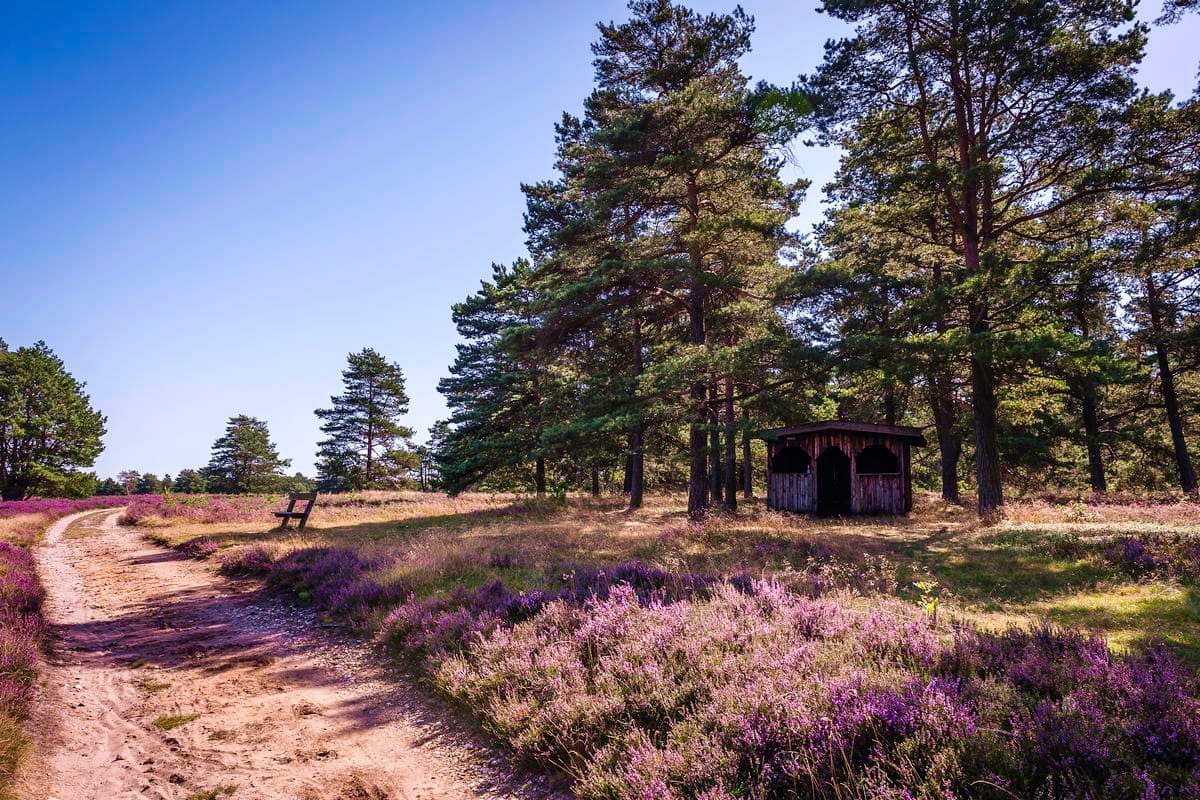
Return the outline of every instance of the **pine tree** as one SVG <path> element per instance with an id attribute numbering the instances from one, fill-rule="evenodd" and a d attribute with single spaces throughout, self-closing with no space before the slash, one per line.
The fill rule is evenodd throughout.
<path id="1" fill-rule="evenodd" d="M 224 434 L 214 442 L 209 463 L 204 470 L 205 481 L 210 491 L 221 493 L 257 493 L 278 491 L 285 479 L 281 471 L 290 465 L 290 460 L 280 458 L 270 435 L 266 422 L 246 415 L 234 415 L 229 420 Z"/>
<path id="2" fill-rule="evenodd" d="M 438 387 L 451 411 L 448 430 L 436 453 L 441 484 L 448 492 L 457 493 L 491 478 L 506 481 L 515 479 L 541 495 L 546 493 L 548 451 L 545 440 L 548 401 L 555 391 L 554 380 L 536 343 L 535 333 L 540 327 L 537 298 L 532 288 L 533 265 L 523 258 L 511 266 L 493 265 L 493 281 L 483 283 L 479 291 L 453 307 L 452 317 L 463 343 L 456 345 L 458 354 L 448 377 L 440 381 Z"/>
<path id="3" fill-rule="evenodd" d="M 123 494 L 128 495 L 134 494 L 137 486 L 141 479 L 140 473 L 135 470 L 123 470 L 117 474 L 117 480 L 122 487 Z"/>
<path id="4" fill-rule="evenodd" d="M 11 351 L 0 338 L 0 499 L 19 500 L 35 494 L 55 496 L 72 493 L 81 475 L 78 468 L 91 466 L 103 448 L 101 439 L 105 432 L 105 417 L 91 407 L 84 385 L 66 371 L 63 361 L 43 342 Z"/>
<path id="5" fill-rule="evenodd" d="M 568 180 L 578 185 L 591 228 L 620 235 L 606 243 L 618 253 L 615 259 L 594 258 L 584 274 L 608 283 L 594 284 L 594 291 L 622 296 L 630 325 L 641 316 L 630 300 L 650 297 L 676 321 L 683 341 L 676 357 L 658 364 L 660 385 L 674 384 L 687 393 L 686 413 L 689 418 L 689 516 L 700 517 L 709 503 L 708 462 L 713 404 L 708 391 L 714 380 L 709 315 L 751 293 L 751 267 L 770 261 L 788 238 L 784 225 L 794 212 L 804 185 L 780 181 L 778 148 L 787 137 L 773 94 L 750 92 L 737 60 L 748 51 L 754 21 L 739 9 L 728 15 L 702 15 L 664 0 L 634 0 L 631 21 L 599 26 L 600 39 L 593 47 L 597 89 L 589 99 L 580 139 L 586 143 Z M 605 276 L 611 262 L 623 266 Z"/>
<path id="6" fill-rule="evenodd" d="M 321 429 L 328 438 L 319 444 L 318 467 L 318 483 L 324 491 L 357 490 L 397 485 L 416 465 L 415 456 L 407 444 L 413 432 L 399 422 L 407 412 L 409 400 L 402 371 L 397 363 L 389 362 L 375 350 L 366 348 L 348 356 L 348 367 L 342 374 L 345 393 L 331 398 L 331 407 L 314 411 L 323 422 Z"/>
<path id="7" fill-rule="evenodd" d="M 820 71 L 802 85 L 818 101 L 823 135 L 848 147 L 845 170 L 858 170 L 860 191 L 885 201 L 906 197 L 932 212 L 924 218 L 907 215 L 914 203 L 899 204 L 890 228 L 909 232 L 915 242 L 934 242 L 957 255 L 955 270 L 945 278 L 944 291 L 951 296 L 957 332 L 965 340 L 975 438 L 975 465 L 979 511 L 988 516 L 1002 505 L 998 392 L 1008 358 L 1002 348 L 1026 346 L 1004 334 L 1017 328 L 1027 299 L 1045 289 L 1045 277 L 1029 271 L 1023 248 L 1048 242 L 1078 220 L 1072 211 L 1139 178 L 1139 171 L 1158 156 L 1155 139 L 1137 128 L 1131 67 L 1142 57 L 1146 26 L 1131 23 L 1133 6 L 1125 0 L 1048 3 L 903 3 L 892 0 L 825 0 L 822 11 L 856 25 L 855 36 L 830 44 Z M 1128 146 L 1122 146 L 1123 131 L 1132 131 Z"/>
<path id="8" fill-rule="evenodd" d="M 173 486 L 173 491 L 180 493 L 195 494 L 205 492 L 207 487 L 204 477 L 200 471 L 192 469 L 182 469 L 178 474 L 175 479 Z"/>
<path id="9" fill-rule="evenodd" d="M 163 490 L 163 483 L 154 473 L 143 473 L 140 478 L 134 490 L 134 494 L 160 494 Z"/>
<path id="10" fill-rule="evenodd" d="M 106 478 L 97 485 L 95 493 L 98 496 L 118 496 L 124 493 L 123 489 L 119 483 L 111 478 Z"/>

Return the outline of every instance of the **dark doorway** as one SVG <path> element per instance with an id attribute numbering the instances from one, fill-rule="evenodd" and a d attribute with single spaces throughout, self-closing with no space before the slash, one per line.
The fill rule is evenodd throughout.
<path id="1" fill-rule="evenodd" d="M 849 514 L 851 510 L 851 463 L 849 457 L 839 448 L 831 446 L 824 451 L 817 460 L 817 512 L 823 514 Z"/>

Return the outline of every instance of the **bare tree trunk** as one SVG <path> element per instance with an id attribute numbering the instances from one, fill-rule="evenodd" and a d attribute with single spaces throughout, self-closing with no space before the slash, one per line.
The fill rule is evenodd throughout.
<path id="1" fill-rule="evenodd" d="M 1103 493 L 1107 491 L 1106 479 L 1103 460 L 1096 389 L 1092 380 L 1088 379 L 1081 388 L 1080 397 L 1089 468 L 1090 486 L 1094 492 Z"/>
<path id="2" fill-rule="evenodd" d="M 544 457 L 539 456 L 536 460 L 535 465 L 535 486 L 536 494 L 540 497 L 546 495 L 546 476 L 545 461 Z"/>
<path id="3" fill-rule="evenodd" d="M 715 381 L 710 384 L 709 393 L 710 402 L 709 407 L 709 488 L 710 502 L 715 504 L 721 502 L 722 496 L 722 479 L 723 475 L 720 433 L 721 429 L 719 412 L 720 402 L 717 385 Z"/>
<path id="4" fill-rule="evenodd" d="M 645 426 L 638 408 L 638 417 L 630 436 L 629 446 L 630 450 L 626 479 L 628 484 L 629 510 L 635 510 L 643 505 L 644 479 L 644 436 Z M 640 320 L 634 315 L 633 324 L 632 360 L 633 364 L 634 392 L 637 391 L 636 381 L 644 370 Z"/>
<path id="5" fill-rule="evenodd" d="M 962 442 L 957 430 L 957 421 L 952 390 L 949 380 L 942 375 L 937 374 L 938 367 L 935 367 L 930 379 L 931 393 L 931 407 L 940 454 L 941 494 L 945 501 L 957 504 L 961 502 L 958 486 L 958 466 L 962 451 Z"/>
<path id="6" fill-rule="evenodd" d="M 743 498 L 748 499 L 753 498 L 753 472 L 749 408 L 743 404 L 742 415 L 742 454 Z"/>
<path id="7" fill-rule="evenodd" d="M 724 498 L 723 506 L 726 511 L 732 512 L 737 510 L 736 449 L 736 429 L 734 405 L 734 386 L 732 378 L 727 377 L 724 386 L 725 457 L 723 482 Z"/>
<path id="8" fill-rule="evenodd" d="M 703 519 L 708 503 L 707 466 L 708 447 L 706 431 L 708 420 L 706 404 L 707 386 L 703 378 L 698 378 L 691 383 L 690 396 L 693 417 L 689 433 L 690 468 L 689 473 L 688 515 L 692 520 Z M 704 303 L 701 287 L 697 286 L 692 289 L 689 299 L 690 321 L 690 340 L 693 345 L 705 344 Z"/>
<path id="9" fill-rule="evenodd" d="M 688 514 L 691 520 L 703 519 L 708 503 L 706 476 L 707 445 L 705 431 L 708 419 L 706 407 L 706 383 L 702 376 L 696 376 L 691 385 L 690 396 L 693 417 L 689 433 L 689 448 L 690 452 Z M 689 342 L 694 346 L 704 346 L 706 342 L 705 307 L 705 288 L 702 280 L 703 264 L 701 251 L 693 243 L 688 252 L 691 281 L 688 292 Z M 685 227 L 688 234 L 695 232 L 699 222 L 699 202 L 696 176 L 689 176 L 687 184 L 687 203 L 688 221 Z"/>
<path id="10" fill-rule="evenodd" d="M 1197 488 L 1197 481 L 1186 442 L 1183 419 L 1179 405 L 1174 373 L 1170 363 L 1165 341 L 1165 334 L 1162 316 L 1162 302 L 1161 289 L 1157 287 L 1152 276 L 1147 276 L 1145 282 L 1151 326 L 1151 331 L 1159 373 L 1161 394 L 1172 437 L 1180 486 L 1185 492 L 1194 493 Z"/>
<path id="11" fill-rule="evenodd" d="M 998 448 L 995 379 L 991 366 L 978 356 L 972 356 L 971 363 L 974 412 L 975 453 L 978 499 L 978 512 L 983 519 L 994 516 L 1003 505 L 1000 463 Z"/>
<path id="12" fill-rule="evenodd" d="M 597 499 L 600 495 L 600 478 L 599 469 L 594 463 L 591 467 L 591 495 Z"/>
<path id="13" fill-rule="evenodd" d="M 632 469 L 630 477 L 629 510 L 635 510 L 643 506 L 644 494 L 644 431 L 639 427 L 631 436 L 631 457 Z"/>

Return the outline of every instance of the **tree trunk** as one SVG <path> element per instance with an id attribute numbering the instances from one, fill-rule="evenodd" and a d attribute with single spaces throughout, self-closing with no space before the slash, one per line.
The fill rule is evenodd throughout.
<path id="1" fill-rule="evenodd" d="M 594 463 L 591 467 L 591 493 L 592 497 L 597 498 L 600 496 L 600 476 L 598 467 Z"/>
<path id="2" fill-rule="evenodd" d="M 742 415 L 742 464 L 743 498 L 748 499 L 753 498 L 753 471 L 750 428 L 750 419 L 748 407 L 743 404 Z"/>
<path id="3" fill-rule="evenodd" d="M 1082 420 L 1084 426 L 1091 488 L 1094 492 L 1103 493 L 1107 491 L 1107 487 L 1102 455 L 1097 396 L 1094 383 L 1088 378 L 1081 388 L 1080 397 L 1082 409 Z"/>
<path id="4" fill-rule="evenodd" d="M 633 434 L 631 433 L 629 439 L 629 451 L 626 456 L 623 480 L 622 492 L 627 495 L 631 494 L 632 488 L 633 456 Z"/>
<path id="5" fill-rule="evenodd" d="M 975 454 L 979 515 L 985 519 L 995 516 L 1003 504 L 1000 462 L 998 447 L 997 422 L 994 373 L 990 364 L 980 355 L 972 355 L 971 364 L 974 414 Z"/>
<path id="6" fill-rule="evenodd" d="M 644 480 L 644 431 L 639 427 L 631 434 L 630 441 L 631 452 L 630 457 L 631 468 L 629 476 L 629 510 L 635 510 L 643 506 Z"/>
<path id="7" fill-rule="evenodd" d="M 941 493 L 945 501 L 957 504 L 961 502 L 958 487 L 958 466 L 962 450 L 962 442 L 957 430 L 957 422 L 952 391 L 949 380 L 938 374 L 935 366 L 934 374 L 930 376 L 931 396 L 931 406 L 940 453 Z"/>
<path id="8" fill-rule="evenodd" d="M 630 510 L 636 510 L 643 505 L 644 479 L 644 435 L 645 425 L 641 418 L 639 408 L 637 420 L 630 435 L 629 445 L 630 449 L 626 476 Z M 633 326 L 632 358 L 635 400 L 636 403 L 637 381 L 643 371 L 644 365 L 643 360 L 640 319 L 634 315 Z"/>
<path id="9" fill-rule="evenodd" d="M 708 418 L 705 401 L 707 392 L 706 383 L 703 376 L 696 376 L 691 384 L 690 395 L 693 416 L 689 434 L 689 447 L 690 453 L 688 515 L 691 520 L 703 519 L 708 501 L 706 481 L 707 439 L 705 432 Z M 691 278 L 688 294 L 689 344 L 702 347 L 706 344 L 705 305 L 705 289 L 702 279 L 703 267 L 701 253 L 696 245 L 691 245 L 688 253 Z M 686 230 L 689 234 L 695 231 L 699 221 L 699 200 L 695 176 L 689 176 L 687 188 L 687 210 L 689 217 Z"/>
<path id="10" fill-rule="evenodd" d="M 1153 276 L 1147 276 L 1145 282 L 1151 326 L 1151 331 L 1159 373 L 1164 408 L 1167 415 L 1173 443 L 1180 486 L 1185 492 L 1194 493 L 1198 487 L 1186 441 L 1182 414 L 1180 409 L 1173 371 L 1171 367 L 1165 342 L 1165 334 L 1162 316 L 1162 302 L 1161 291 L 1154 282 Z"/>
<path id="11" fill-rule="evenodd" d="M 546 495 L 546 476 L 545 461 L 544 457 L 539 456 L 536 460 L 535 465 L 535 486 L 536 494 L 540 497 Z"/>
<path id="12" fill-rule="evenodd" d="M 736 449 L 736 429 L 734 403 L 734 385 L 731 378 L 726 378 L 724 389 L 725 457 L 723 482 L 724 498 L 723 508 L 730 513 L 737 510 Z"/>
<path id="13" fill-rule="evenodd" d="M 721 502 L 722 496 L 722 457 L 720 435 L 721 430 L 719 413 L 720 403 L 716 382 L 712 382 L 709 389 L 709 490 L 710 502 L 715 504 Z"/>

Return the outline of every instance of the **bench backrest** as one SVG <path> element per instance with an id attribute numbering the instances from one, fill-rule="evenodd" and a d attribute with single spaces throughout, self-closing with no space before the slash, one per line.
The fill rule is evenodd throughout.
<path id="1" fill-rule="evenodd" d="M 291 493 L 289 496 L 289 502 L 287 508 L 287 512 L 293 512 L 297 502 L 302 501 L 306 502 L 306 506 L 304 510 L 305 518 L 311 512 L 318 494 L 317 492 L 310 492 L 306 493 Z"/>

